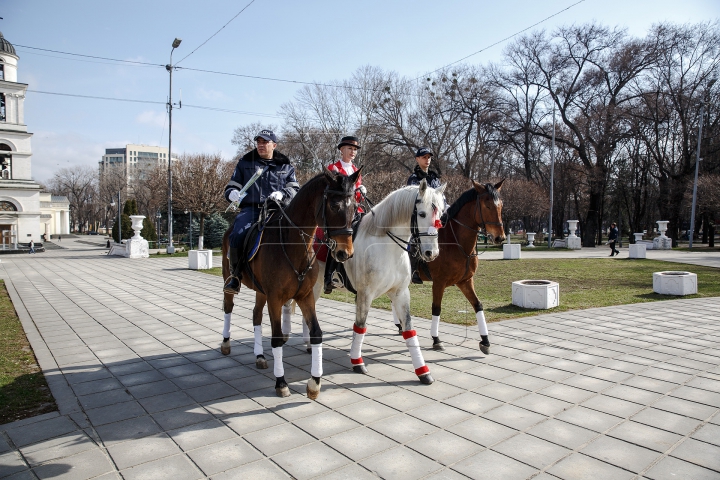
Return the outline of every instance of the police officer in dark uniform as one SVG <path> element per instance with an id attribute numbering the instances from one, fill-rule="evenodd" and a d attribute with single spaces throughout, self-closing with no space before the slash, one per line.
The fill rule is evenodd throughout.
<path id="1" fill-rule="evenodd" d="M 441 185 L 439 172 L 429 169 L 433 154 L 429 148 L 423 146 L 417 150 L 415 157 L 417 164 L 413 172 L 409 177 L 407 181 L 407 185 L 419 185 L 424 178 L 430 187 L 438 189 Z M 418 272 L 418 268 L 420 259 L 416 256 L 410 256 L 411 264 L 412 282 L 416 284 L 423 284 Z"/>
<path id="2" fill-rule="evenodd" d="M 286 156 L 276 151 L 277 139 L 272 130 L 261 130 L 254 139 L 257 148 L 246 154 L 239 160 L 231 179 L 225 189 L 225 198 L 231 202 L 237 202 L 242 209 L 235 219 L 229 239 L 229 256 L 231 273 L 224 286 L 224 293 L 238 294 L 245 260 L 240 257 L 245 235 L 252 224 L 258 221 L 261 209 L 266 199 L 272 198 L 287 206 L 300 188 L 296 178 L 295 169 Z M 239 193 L 244 185 L 256 172 L 258 168 L 266 170 L 245 193 Z"/>

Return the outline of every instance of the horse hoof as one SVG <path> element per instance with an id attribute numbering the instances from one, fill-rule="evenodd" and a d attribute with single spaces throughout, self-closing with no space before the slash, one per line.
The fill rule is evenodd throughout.
<path id="1" fill-rule="evenodd" d="M 402 336 L 403 332 L 402 326 L 400 325 L 396 326 L 398 327 L 398 335 Z"/>
<path id="2" fill-rule="evenodd" d="M 306 342 L 306 351 L 308 354 L 312 354 L 312 349 L 310 344 L 308 343 L 310 342 Z"/>
<path id="3" fill-rule="evenodd" d="M 266 369 L 268 368 L 268 364 L 266 359 L 263 357 L 259 357 L 257 358 L 256 359 L 256 368 L 261 369 Z"/>
<path id="4" fill-rule="evenodd" d="M 445 350 L 444 346 L 442 342 L 437 342 L 439 343 L 434 343 L 432 346 L 433 350 L 439 351 L 443 351 Z"/>
<path id="5" fill-rule="evenodd" d="M 482 353 L 486 355 L 490 354 L 490 345 L 484 345 L 483 343 L 479 343 L 480 349 Z"/>
<path id="6" fill-rule="evenodd" d="M 425 373 L 427 374 L 420 375 L 419 378 L 420 382 L 425 385 L 429 385 L 433 383 L 435 381 L 434 380 L 430 373 Z"/>
<path id="7" fill-rule="evenodd" d="M 223 341 L 221 344 L 221 353 L 224 355 L 229 355 L 231 352 L 230 340 L 227 341 Z"/>
<path id="8" fill-rule="evenodd" d="M 316 381 L 312 376 L 308 381 L 306 388 L 307 397 L 312 400 L 316 400 L 319 395 L 321 386 L 320 385 L 320 381 Z"/>
<path id="9" fill-rule="evenodd" d="M 290 391 L 288 386 L 283 386 L 285 387 L 276 388 L 276 395 L 282 398 L 291 396 L 290 395 Z"/>
<path id="10" fill-rule="evenodd" d="M 288 334 L 283 334 L 283 342 L 287 343 L 286 342 L 289 340 L 290 335 Z"/>
<path id="11" fill-rule="evenodd" d="M 364 374 L 368 374 L 368 370 L 367 369 L 364 365 L 357 365 L 353 367 L 353 371 L 356 373 Z"/>

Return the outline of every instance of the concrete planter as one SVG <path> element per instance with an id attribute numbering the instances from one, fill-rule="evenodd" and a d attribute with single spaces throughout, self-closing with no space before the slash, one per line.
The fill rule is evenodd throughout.
<path id="1" fill-rule="evenodd" d="M 505 243 L 507 244 L 503 244 L 503 259 L 520 259 L 521 253 L 521 244 L 509 244 Z"/>
<path id="2" fill-rule="evenodd" d="M 527 247 L 530 248 L 535 248 L 534 241 L 536 234 L 536 232 L 528 232 L 527 235 L 528 243 Z"/>
<path id="3" fill-rule="evenodd" d="M 675 295 L 679 296 L 696 294 L 698 290 L 697 287 L 697 275 L 691 272 L 675 271 L 667 271 L 663 272 L 655 272 L 653 275 L 653 292 L 665 295 Z"/>
<path id="4" fill-rule="evenodd" d="M 512 283 L 512 304 L 522 308 L 535 309 L 549 309 L 559 306 L 559 284 L 548 280 L 520 280 Z"/>
<path id="5" fill-rule="evenodd" d="M 639 243 L 629 245 L 629 258 L 644 259 L 646 258 L 646 245 Z"/>
<path id="6" fill-rule="evenodd" d="M 213 268 L 212 254 L 212 250 L 189 250 L 188 255 L 189 269 L 200 270 Z"/>

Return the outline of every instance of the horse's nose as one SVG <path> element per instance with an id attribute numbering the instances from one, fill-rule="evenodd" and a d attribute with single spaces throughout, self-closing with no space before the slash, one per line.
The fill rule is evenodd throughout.
<path id="1" fill-rule="evenodd" d="M 426 258 L 432 258 L 434 253 L 432 250 L 426 250 L 425 253 Z"/>
<path id="2" fill-rule="evenodd" d="M 338 262 L 345 262 L 349 257 L 346 251 L 342 250 L 338 250 L 340 251 L 336 251 L 335 255 Z"/>

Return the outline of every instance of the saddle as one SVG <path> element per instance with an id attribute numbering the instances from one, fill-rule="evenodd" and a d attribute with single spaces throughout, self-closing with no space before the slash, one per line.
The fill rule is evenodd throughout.
<path id="1" fill-rule="evenodd" d="M 253 260 L 259 249 L 264 230 L 267 225 L 273 217 L 277 209 L 272 207 L 269 202 L 264 205 L 258 221 L 252 224 L 245 234 L 241 250 L 242 258 L 245 258 L 247 263 Z"/>

